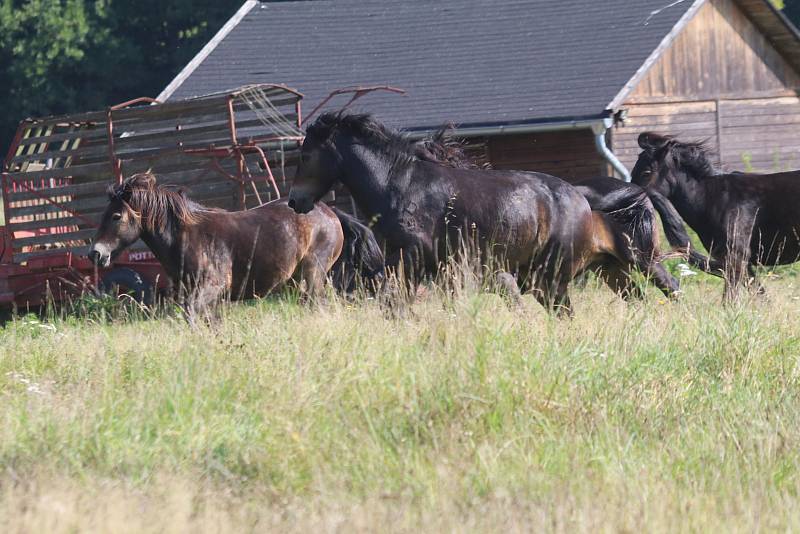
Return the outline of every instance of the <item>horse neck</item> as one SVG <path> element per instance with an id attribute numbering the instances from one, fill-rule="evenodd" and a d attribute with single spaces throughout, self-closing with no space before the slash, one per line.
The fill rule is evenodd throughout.
<path id="1" fill-rule="evenodd" d="M 340 148 L 343 168 L 342 181 L 359 207 L 369 218 L 389 211 L 394 204 L 393 199 L 397 188 L 393 187 L 394 177 L 394 162 L 390 156 L 361 144 L 351 142 Z"/>
<path id="2" fill-rule="evenodd" d="M 681 216 L 691 227 L 696 229 L 700 221 L 706 219 L 708 197 L 707 188 L 708 181 L 704 180 L 703 177 L 697 177 L 684 173 L 671 192 L 669 198 Z"/>
<path id="3" fill-rule="evenodd" d="M 162 229 L 143 229 L 141 236 L 142 241 L 147 245 L 165 269 L 167 273 L 173 280 L 181 279 L 181 266 L 192 251 L 186 249 L 186 243 L 184 238 L 184 229 L 174 216 L 170 216 L 168 224 Z"/>

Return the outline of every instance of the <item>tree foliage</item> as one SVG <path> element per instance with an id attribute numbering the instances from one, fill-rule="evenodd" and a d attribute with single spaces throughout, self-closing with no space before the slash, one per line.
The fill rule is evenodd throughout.
<path id="1" fill-rule="evenodd" d="M 0 103 L 0 147 L 5 150 L 19 121 L 26 117 L 100 108 L 139 96 L 155 96 L 241 5 L 242 0 L 24 0 L 0 0 Z"/>

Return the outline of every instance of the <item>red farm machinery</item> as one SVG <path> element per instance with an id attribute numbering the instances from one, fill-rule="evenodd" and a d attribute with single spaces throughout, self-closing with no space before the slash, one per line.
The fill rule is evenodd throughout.
<path id="1" fill-rule="evenodd" d="M 285 194 L 290 186 L 287 170 L 296 165 L 297 152 L 302 140 L 301 94 L 283 85 L 261 84 L 175 102 L 160 103 L 149 99 L 138 99 L 101 111 L 22 121 L 9 150 L 2 171 L 2 240 L 0 256 L 0 309 L 37 307 L 49 299 L 57 303 L 72 296 L 114 284 L 126 287 L 141 296 L 167 284 L 160 265 L 141 241 L 116 260 L 112 268 L 97 270 L 86 258 L 89 242 L 107 202 L 107 186 L 137 172 L 153 171 L 161 183 L 184 187 L 191 198 L 208 205 L 233 210 L 249 209 Z"/>

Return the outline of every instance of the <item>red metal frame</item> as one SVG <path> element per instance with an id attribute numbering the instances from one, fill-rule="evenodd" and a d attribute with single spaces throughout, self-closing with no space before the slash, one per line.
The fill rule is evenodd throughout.
<path id="1" fill-rule="evenodd" d="M 385 91 L 406 96 L 408 92 L 399 88 L 387 85 L 377 85 L 373 86 L 355 86 L 338 89 L 332 92 L 317 105 L 299 124 L 304 124 L 332 99 L 339 95 L 352 93 L 353 95 L 349 101 L 345 105 L 340 108 L 340 112 L 344 111 L 354 102 L 360 98 L 370 93 L 378 91 Z"/>
<path id="2" fill-rule="evenodd" d="M 12 305 L 37 307 L 44 304 L 48 291 L 57 301 L 69 294 L 77 294 L 96 286 L 99 278 L 107 269 L 98 269 L 85 257 L 76 256 L 71 250 L 31 259 L 24 264 L 13 263 L 14 235 L 7 222 L 0 229 L 3 249 L 0 255 L 0 308 Z M 261 200 L 255 185 L 256 176 L 251 173 L 246 161 L 246 154 L 256 153 L 265 170 L 263 178 L 275 191 L 276 197 L 281 195 L 265 153 L 257 144 L 277 140 L 302 142 L 303 136 L 289 137 L 269 136 L 250 138 L 245 142 L 239 142 L 236 126 L 234 103 L 236 96 L 232 94 L 228 100 L 228 107 L 231 147 L 220 148 L 212 146 L 196 149 L 178 149 L 187 154 L 210 157 L 212 166 L 225 177 L 240 183 L 240 208 L 245 209 L 245 182 L 250 181 L 260 204 Z M 10 214 L 10 187 L 12 183 L 32 193 L 37 199 L 53 205 L 95 228 L 95 223 L 74 210 L 38 191 L 24 180 L 13 179 L 10 175 L 10 163 L 23 141 L 23 132 L 34 122 L 26 119 L 19 127 L 7 154 L 6 162 L 1 172 L 4 214 Z M 161 266 L 150 252 L 131 252 L 125 251 L 114 263 L 112 268 L 129 267 L 162 289 L 169 283 Z M 119 184 L 123 179 L 122 163 L 116 154 L 114 132 L 114 112 L 134 105 L 160 103 L 155 99 L 144 97 L 131 100 L 108 108 L 106 112 L 106 133 L 108 145 L 108 155 L 114 178 Z M 237 176 L 231 175 L 222 168 L 220 159 L 237 158 Z M 261 87 L 279 88 L 303 98 L 303 94 L 282 85 L 265 85 Z M 301 104 L 299 99 L 295 104 L 298 130 L 301 125 Z"/>

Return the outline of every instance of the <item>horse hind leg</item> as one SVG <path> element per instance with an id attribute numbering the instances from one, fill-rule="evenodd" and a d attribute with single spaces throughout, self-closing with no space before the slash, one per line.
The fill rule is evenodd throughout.
<path id="1" fill-rule="evenodd" d="M 645 272 L 648 277 L 652 279 L 653 283 L 660 289 L 665 296 L 671 299 L 677 299 L 681 293 L 680 284 L 667 270 L 659 261 L 654 261 L 648 264 L 650 270 Z"/>
<path id="2" fill-rule="evenodd" d="M 540 275 L 535 278 L 532 292 L 537 301 L 547 310 L 560 318 L 566 317 L 570 318 L 574 318 L 574 311 L 569 293 L 569 287 L 570 279 L 562 276 L 558 277 Z"/>
<path id="3" fill-rule="evenodd" d="M 321 298 L 324 294 L 325 283 L 327 274 L 323 262 L 314 254 L 310 254 L 302 259 L 298 267 L 301 292 L 305 301 L 313 302 Z"/>
<path id="4" fill-rule="evenodd" d="M 601 280 L 613 291 L 625 300 L 635 299 L 640 300 L 644 299 L 645 294 L 640 285 L 633 280 L 629 271 L 615 264 L 613 265 L 607 265 L 602 267 L 599 273 Z"/>
<path id="5" fill-rule="evenodd" d="M 602 262 L 607 266 L 603 269 L 609 273 L 609 279 L 613 282 L 608 285 L 624 298 L 627 292 L 630 296 L 637 296 L 626 286 L 635 284 L 630 278 L 630 274 L 633 269 L 638 269 L 648 278 L 652 277 L 655 284 L 668 296 L 678 295 L 679 283 L 666 270 L 660 263 L 655 262 L 653 257 L 635 253 L 627 235 L 620 229 L 601 212 L 592 212 L 593 217 L 592 242 L 592 250 L 589 256 L 602 257 Z M 622 282 L 626 277 L 628 282 Z M 625 290 L 620 293 L 619 289 Z"/>
<path id="6" fill-rule="evenodd" d="M 518 283 L 512 274 L 505 271 L 496 273 L 495 281 L 498 292 L 503 297 L 511 304 L 517 307 L 521 307 L 523 303 L 522 296 Z"/>
<path id="7" fill-rule="evenodd" d="M 542 296 L 541 304 L 555 314 L 559 318 L 574 318 L 575 314 L 571 301 L 568 288 L 568 282 L 562 280 L 548 291 L 537 291 L 537 294 Z"/>

